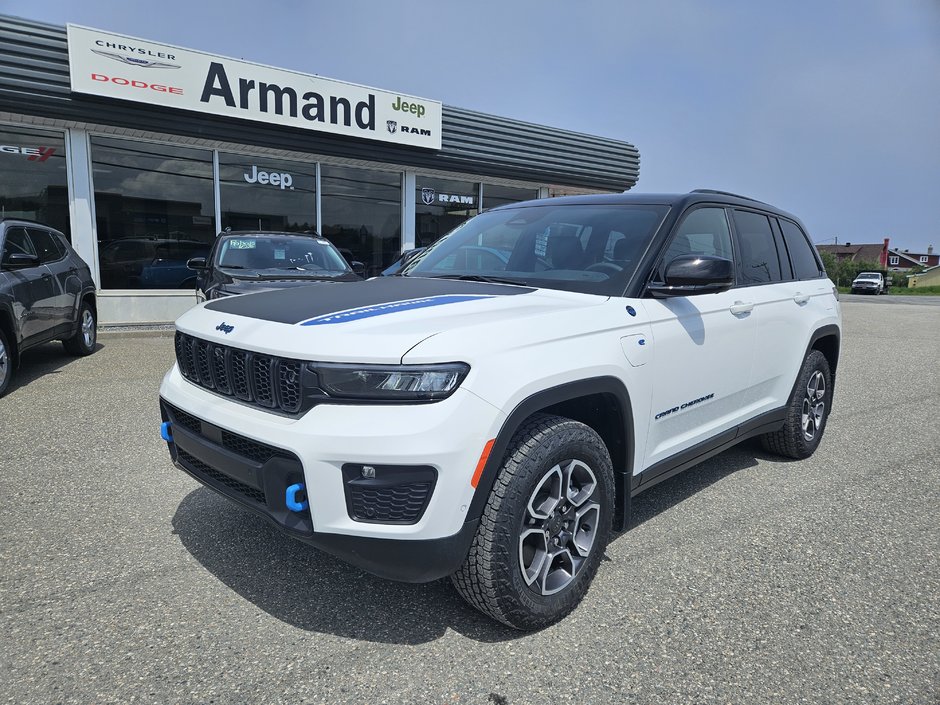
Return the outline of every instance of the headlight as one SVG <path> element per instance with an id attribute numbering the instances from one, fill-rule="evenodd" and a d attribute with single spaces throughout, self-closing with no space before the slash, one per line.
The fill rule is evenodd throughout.
<path id="1" fill-rule="evenodd" d="M 325 363 L 310 363 L 307 368 L 318 375 L 320 388 L 333 398 L 414 401 L 432 401 L 446 398 L 458 387 L 470 370 L 469 364 L 455 362 L 430 365 L 380 365 Z"/>

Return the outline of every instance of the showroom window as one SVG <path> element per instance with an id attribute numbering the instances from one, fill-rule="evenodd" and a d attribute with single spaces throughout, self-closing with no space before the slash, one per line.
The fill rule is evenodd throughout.
<path id="1" fill-rule="evenodd" d="M 416 224 L 415 241 L 417 247 L 428 246 L 445 234 L 479 212 L 479 183 L 421 177 L 416 178 Z"/>
<path id="2" fill-rule="evenodd" d="M 65 137 L 60 133 L 0 126 L 0 217 L 21 218 L 34 220 L 59 230 L 70 238 L 68 189 L 67 184 Z"/>
<path id="3" fill-rule="evenodd" d="M 316 226 L 316 164 L 219 153 L 221 228 L 236 230 L 266 230 L 300 232 L 314 230 Z"/>
<path id="4" fill-rule="evenodd" d="M 92 159 L 101 286 L 107 289 L 169 289 L 194 287 L 194 273 L 185 267 L 187 258 L 207 255 L 215 235 L 212 153 L 208 150 L 97 137 L 91 137 Z"/>
<path id="5" fill-rule="evenodd" d="M 387 172 L 321 164 L 321 181 L 322 235 L 331 240 L 347 259 L 364 263 L 367 276 L 376 276 L 399 256 L 401 245 L 401 173 Z"/>
<path id="6" fill-rule="evenodd" d="M 522 188 L 483 184 L 483 201 L 482 208 L 485 210 L 509 204 L 538 198 L 538 190 L 530 188 Z"/>

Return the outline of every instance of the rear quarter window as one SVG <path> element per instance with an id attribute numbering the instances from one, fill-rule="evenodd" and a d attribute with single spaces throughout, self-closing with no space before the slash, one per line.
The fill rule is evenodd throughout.
<path id="1" fill-rule="evenodd" d="M 796 224 L 785 220 L 779 220 L 784 239 L 794 271 L 795 278 L 801 280 L 818 278 L 822 276 L 823 272 L 813 248 L 805 234 Z"/>
<path id="2" fill-rule="evenodd" d="M 738 265 L 741 283 L 745 286 L 778 282 L 782 280 L 779 257 L 769 219 L 766 215 L 749 211 L 733 210 L 733 216 L 738 244 Z"/>

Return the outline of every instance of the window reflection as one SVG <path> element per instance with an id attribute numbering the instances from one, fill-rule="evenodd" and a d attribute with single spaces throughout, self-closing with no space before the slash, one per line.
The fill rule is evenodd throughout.
<path id="1" fill-rule="evenodd" d="M 448 232 L 479 212 L 479 187 L 477 183 L 454 180 L 423 177 L 419 176 L 416 181 L 416 226 L 415 239 L 417 247 L 426 247 Z"/>
<path id="2" fill-rule="evenodd" d="M 348 260 L 364 262 L 366 276 L 376 276 L 397 258 L 401 247 L 401 174 L 394 172 L 386 172 L 323 164 L 321 170 L 322 235 L 330 239 Z"/>
<path id="3" fill-rule="evenodd" d="M 523 188 L 484 184 L 483 187 L 483 209 L 486 210 L 507 204 L 536 199 L 538 196 L 538 190 L 533 188 Z"/>
<path id="4" fill-rule="evenodd" d="M 156 288 L 194 288 L 194 274 L 184 266 L 189 257 L 206 255 L 214 238 L 213 174 L 211 152 L 190 148 L 94 137 L 91 142 L 101 282 L 102 288 L 123 289 Z"/>
<path id="5" fill-rule="evenodd" d="M 316 164 L 220 153 L 219 157 L 220 195 L 222 222 L 221 227 L 236 230 L 266 230 L 300 232 L 314 230 L 316 222 Z"/>
<path id="6" fill-rule="evenodd" d="M 0 217 L 21 218 L 37 221 L 55 228 L 69 236 L 69 200 L 67 184 L 66 158 L 64 137 L 60 134 L 36 130 L 2 127 L 0 131 Z"/>

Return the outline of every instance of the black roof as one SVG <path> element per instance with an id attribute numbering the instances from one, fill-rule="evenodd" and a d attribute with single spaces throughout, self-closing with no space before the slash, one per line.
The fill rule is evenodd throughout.
<path id="1" fill-rule="evenodd" d="M 755 208 L 797 221 L 796 217 L 789 213 L 764 202 L 749 197 L 718 190 L 700 189 L 686 193 L 642 193 L 628 192 L 613 194 L 598 194 L 560 197 L 549 199 L 541 199 L 499 206 L 499 210 L 506 208 L 552 205 L 664 205 L 683 209 L 696 203 L 707 203 Z"/>

